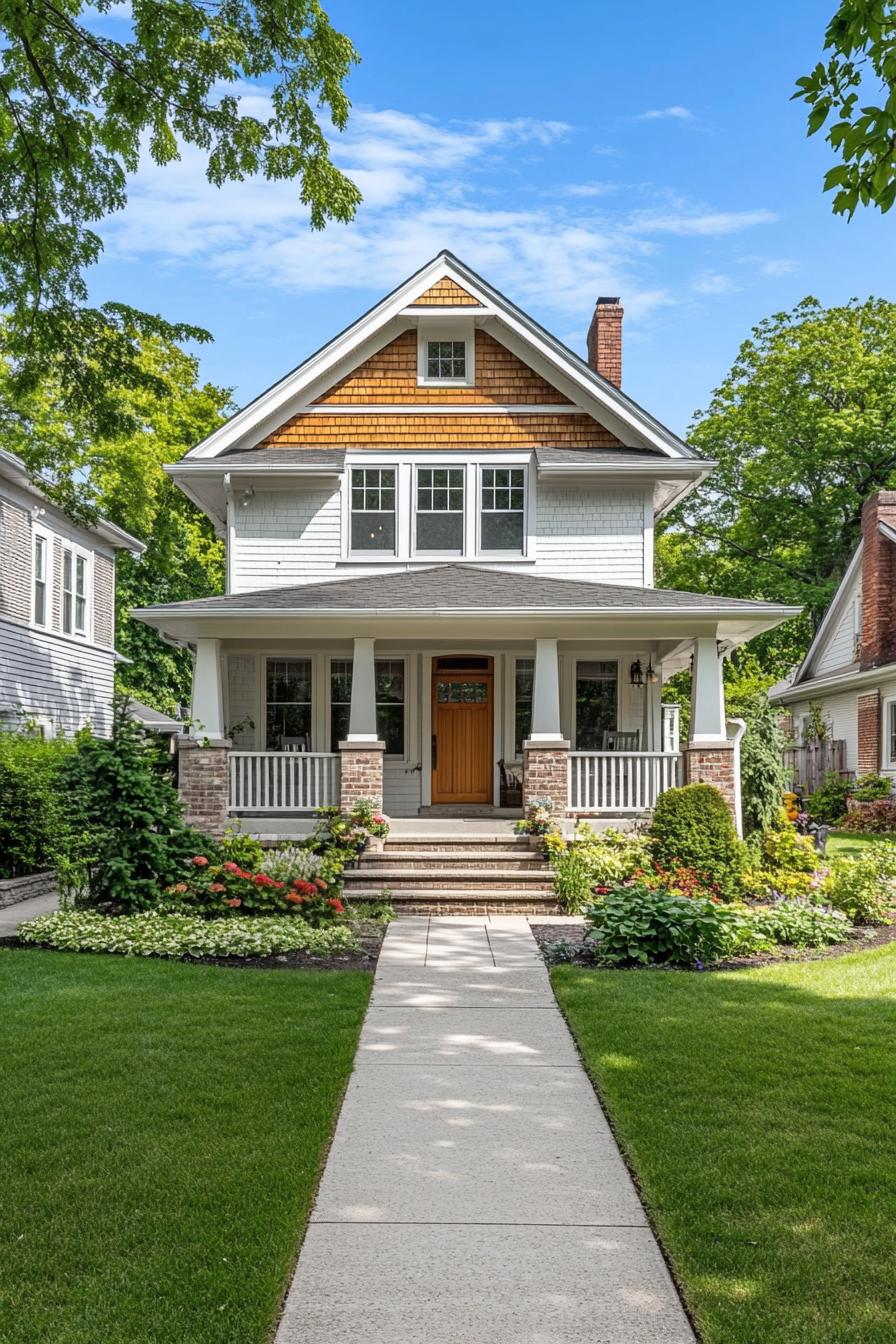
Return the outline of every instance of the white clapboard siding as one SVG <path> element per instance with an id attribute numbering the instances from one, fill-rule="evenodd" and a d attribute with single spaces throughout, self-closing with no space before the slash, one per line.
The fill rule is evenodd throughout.
<path id="1" fill-rule="evenodd" d="M 18 711 L 38 720 L 47 732 L 70 735 L 89 722 L 97 735 L 106 735 L 111 729 L 115 653 L 111 650 L 0 620 L 0 715 L 7 726 L 13 726 L 19 719 Z"/>

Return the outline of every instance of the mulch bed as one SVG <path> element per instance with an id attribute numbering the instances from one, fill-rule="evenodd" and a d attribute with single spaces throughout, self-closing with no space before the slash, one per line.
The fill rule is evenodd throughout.
<path id="1" fill-rule="evenodd" d="M 774 953 L 760 953 L 747 957 L 734 958 L 707 966 L 706 971 L 725 971 L 745 969 L 787 961 L 811 961 L 829 959 L 886 945 L 896 941 L 896 923 L 886 926 L 868 926 L 859 928 L 847 942 L 819 948 L 799 948 L 783 945 Z M 588 955 L 584 945 L 585 924 L 551 924 L 532 923 L 530 928 L 542 952 L 546 944 L 554 942 L 573 943 L 582 946 L 582 953 L 574 958 L 575 963 L 595 969 L 610 969 L 597 967 Z M 650 969 L 667 970 L 684 968 L 656 967 Z"/>

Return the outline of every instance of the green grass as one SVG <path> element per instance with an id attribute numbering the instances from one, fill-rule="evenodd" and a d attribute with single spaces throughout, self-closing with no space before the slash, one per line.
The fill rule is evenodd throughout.
<path id="1" fill-rule="evenodd" d="M 707 1344 L 891 1344 L 896 1337 L 894 1206 L 896 1197 L 896 945 L 840 958 L 722 974 L 590 971 L 563 965 L 552 972 L 553 985 L 646 1197 L 646 1204 Z"/>
<path id="2" fill-rule="evenodd" d="M 355 1048 L 372 978 L 361 972 L 264 972 L 111 957 L 32 951 L 0 951 L 0 1130 L 3 1136 L 3 1176 L 0 1182 L 0 1342 L 13 1344 L 260 1344 L 270 1336 L 301 1238 Z"/>
<path id="3" fill-rule="evenodd" d="M 857 858 L 868 845 L 878 842 L 896 842 L 896 835 L 889 834 L 871 835 L 853 833 L 846 831 L 832 831 L 829 836 L 826 851 L 826 859 L 841 858 Z"/>

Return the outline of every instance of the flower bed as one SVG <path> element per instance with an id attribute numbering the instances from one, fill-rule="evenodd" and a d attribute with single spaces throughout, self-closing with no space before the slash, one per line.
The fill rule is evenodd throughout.
<path id="1" fill-rule="evenodd" d="M 322 956 L 359 950 L 360 944 L 356 934 L 344 924 L 314 929 L 298 917 L 261 916 L 208 919 L 193 915 L 145 913 L 114 917 L 91 911 L 63 910 L 24 923 L 19 930 L 20 941 L 67 951 L 109 952 L 129 955 L 179 958 L 236 957 L 261 957 L 296 951 Z"/>

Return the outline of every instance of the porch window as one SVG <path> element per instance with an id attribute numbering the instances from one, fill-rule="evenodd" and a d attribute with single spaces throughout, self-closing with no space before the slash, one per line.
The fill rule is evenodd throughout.
<path id="1" fill-rule="evenodd" d="M 466 342 L 462 340 L 429 340 L 426 344 L 426 376 L 428 380 L 451 381 L 464 381 L 466 377 Z"/>
<path id="2" fill-rule="evenodd" d="M 523 742 L 531 736 L 532 705 L 534 674 L 534 659 L 518 658 L 515 664 L 515 759 L 522 759 Z"/>
<path id="3" fill-rule="evenodd" d="M 34 568 L 33 617 L 35 625 L 46 626 L 48 622 L 47 581 L 48 549 L 47 540 L 45 536 L 39 534 L 34 536 Z"/>
<path id="4" fill-rule="evenodd" d="M 352 552 L 383 551 L 394 553 L 396 534 L 395 518 L 396 506 L 396 474 L 393 468 L 370 468 L 364 467 L 351 470 L 351 515 L 350 534 Z"/>
<path id="5" fill-rule="evenodd" d="M 617 728 L 618 668 L 616 663 L 611 661 L 579 661 L 576 665 L 576 677 L 575 696 L 576 714 L 575 725 L 576 730 L 575 745 L 577 750 L 602 751 L 604 732 Z"/>
<path id="6" fill-rule="evenodd" d="M 380 739 L 386 743 L 386 755 L 403 756 L 405 749 L 405 665 L 403 659 L 377 659 L 375 663 L 375 686 L 377 731 Z M 352 659 L 331 661 L 331 751 L 339 751 L 339 742 L 346 739 L 349 729 L 352 679 Z"/>
<path id="7" fill-rule="evenodd" d="M 480 527 L 480 551 L 506 551 L 519 552 L 523 551 L 525 500 L 525 468 L 483 468 L 481 476 Z"/>
<path id="8" fill-rule="evenodd" d="M 464 468 L 417 468 L 416 491 L 416 550 L 444 553 L 462 553 L 464 546 Z"/>
<path id="9" fill-rule="evenodd" d="M 291 749 L 311 750 L 312 697 L 312 665 L 310 659 L 268 659 L 266 674 L 266 749 L 275 751 Z"/>

